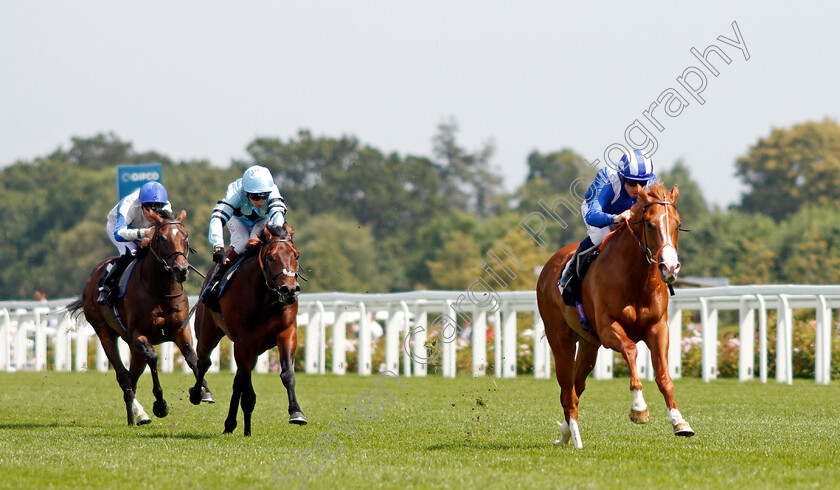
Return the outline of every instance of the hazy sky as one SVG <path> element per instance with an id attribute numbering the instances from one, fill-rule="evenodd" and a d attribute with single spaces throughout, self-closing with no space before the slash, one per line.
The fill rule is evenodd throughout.
<path id="1" fill-rule="evenodd" d="M 738 200 L 742 189 L 734 174 L 734 160 L 773 129 L 809 120 L 840 119 L 839 4 L 827 2 L 684 3 L 668 2 L 577 3 L 538 1 L 404 1 L 139 2 L 49 1 L 0 3 L 0 166 L 46 154 L 60 146 L 68 148 L 72 137 L 112 131 L 141 151 L 156 150 L 175 159 L 208 159 L 219 166 L 245 156 L 245 146 L 257 136 L 292 138 L 301 127 L 329 137 L 350 134 L 383 151 L 430 156 L 436 126 L 451 115 L 460 123 L 460 144 L 473 150 L 492 138 L 497 148 L 495 161 L 511 191 L 525 180 L 527 153 L 570 148 L 591 160 L 600 159 L 610 143 L 625 143 L 625 129 L 638 118 L 656 138 L 655 164 L 669 169 L 677 158 L 686 161 L 710 202 L 723 206 Z M 664 114 L 662 105 L 648 112 L 665 128 L 660 132 L 643 114 L 668 89 L 674 89 L 688 103 L 675 118 Z M 699 68 L 707 79 L 702 105 L 676 80 L 690 67 Z M 708 58 L 720 74 L 716 78 L 689 51 L 693 46 L 702 52 L 713 42 L 732 60 L 728 65 L 714 53 Z M 736 21 L 750 57 L 717 37 L 736 39 L 732 22 Z M 700 76 L 689 74 L 685 81 L 697 87 Z M 674 96 L 671 108 L 677 113 L 681 102 Z"/>

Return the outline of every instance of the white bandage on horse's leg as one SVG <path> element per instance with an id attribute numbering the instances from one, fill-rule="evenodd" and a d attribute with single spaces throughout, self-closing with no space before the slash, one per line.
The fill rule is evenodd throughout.
<path id="1" fill-rule="evenodd" d="M 571 431 L 568 424 L 565 420 L 561 423 L 558 421 L 560 425 L 561 434 L 561 438 L 555 441 L 554 444 L 556 446 L 560 445 L 564 445 L 568 443 L 571 437 Z"/>
<path id="2" fill-rule="evenodd" d="M 141 404 L 139 402 L 136 397 L 135 397 L 133 401 L 132 410 L 134 415 L 137 416 L 142 413 L 145 413 L 145 411 Z"/>
<path id="3" fill-rule="evenodd" d="M 674 426 L 680 423 L 684 423 L 686 422 L 683 418 L 679 410 L 675 408 L 669 410 L 668 416 L 669 418 L 669 422 Z"/>
<path id="4" fill-rule="evenodd" d="M 642 393 L 642 390 L 631 390 L 633 397 L 633 401 L 631 405 L 631 410 L 641 412 L 646 410 L 647 406 Z"/>
<path id="5" fill-rule="evenodd" d="M 569 426 L 573 442 L 576 449 L 582 449 L 582 441 L 577 421 L 574 419 L 570 419 L 570 423 Z"/>

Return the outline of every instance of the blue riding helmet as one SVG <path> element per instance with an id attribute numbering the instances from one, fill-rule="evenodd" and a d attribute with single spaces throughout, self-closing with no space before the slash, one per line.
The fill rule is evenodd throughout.
<path id="1" fill-rule="evenodd" d="M 257 165 L 255 165 L 248 168 L 244 173 L 242 179 L 243 190 L 247 193 L 252 193 L 256 194 L 270 192 L 274 187 L 274 182 L 270 172 L 267 168 Z"/>
<path id="2" fill-rule="evenodd" d="M 642 181 L 646 181 L 654 176 L 653 163 L 651 159 L 647 157 L 639 150 L 634 150 L 628 154 L 624 154 L 617 166 L 617 172 L 624 180 Z"/>
<path id="3" fill-rule="evenodd" d="M 144 204 L 151 203 L 164 203 L 168 202 L 168 194 L 166 189 L 161 183 L 154 181 L 145 183 L 140 189 L 139 198 L 140 202 Z"/>

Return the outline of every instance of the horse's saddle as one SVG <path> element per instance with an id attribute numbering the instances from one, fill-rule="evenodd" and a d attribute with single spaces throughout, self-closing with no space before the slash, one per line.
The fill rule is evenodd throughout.
<path id="1" fill-rule="evenodd" d="M 238 268 L 241 264 L 250 254 L 242 254 L 236 258 L 234 262 L 223 275 L 219 283 L 218 289 L 219 291 L 218 296 L 220 299 L 225 291 L 228 284 L 232 278 Z"/>
<path id="2" fill-rule="evenodd" d="M 137 258 L 134 258 L 130 264 L 126 268 L 122 273 L 120 278 L 117 283 L 118 287 L 118 293 L 116 298 L 121 299 L 125 294 L 127 289 L 126 286 L 132 275 L 134 269 L 137 263 Z"/>
<path id="3" fill-rule="evenodd" d="M 564 303 L 569 306 L 575 306 L 576 302 L 581 302 L 581 294 L 582 280 L 592 263 L 599 254 L 600 250 L 598 246 L 593 246 L 592 248 L 575 255 L 570 260 L 574 261 L 570 266 L 574 272 L 566 288 L 563 289 L 562 294 Z"/>

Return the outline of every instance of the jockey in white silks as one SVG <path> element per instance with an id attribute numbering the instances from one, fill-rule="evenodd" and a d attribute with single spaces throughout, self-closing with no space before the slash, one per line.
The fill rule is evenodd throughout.
<path id="1" fill-rule="evenodd" d="M 138 245 L 152 234 L 151 223 L 152 225 L 151 212 L 170 215 L 172 210 L 168 198 L 167 190 L 159 181 L 148 182 L 119 201 L 111 210 L 108 215 L 106 228 L 110 239 L 120 252 L 120 258 L 114 263 L 106 266 L 106 274 L 99 289 L 98 304 L 105 304 L 116 288 L 116 282 L 124 270 L 134 257 Z"/>
<path id="2" fill-rule="evenodd" d="M 225 197 L 216 203 L 210 218 L 208 238 L 214 249 L 213 260 L 218 264 L 215 275 L 209 282 L 202 296 L 205 302 L 211 302 L 218 299 L 218 283 L 226 269 L 225 265 L 231 263 L 247 246 L 250 240 L 258 238 L 266 226 L 281 227 L 285 224 L 286 205 L 268 169 L 257 164 L 246 169 L 242 177 L 229 184 Z M 223 229 L 226 224 L 229 230 L 231 249 L 225 258 Z"/>

